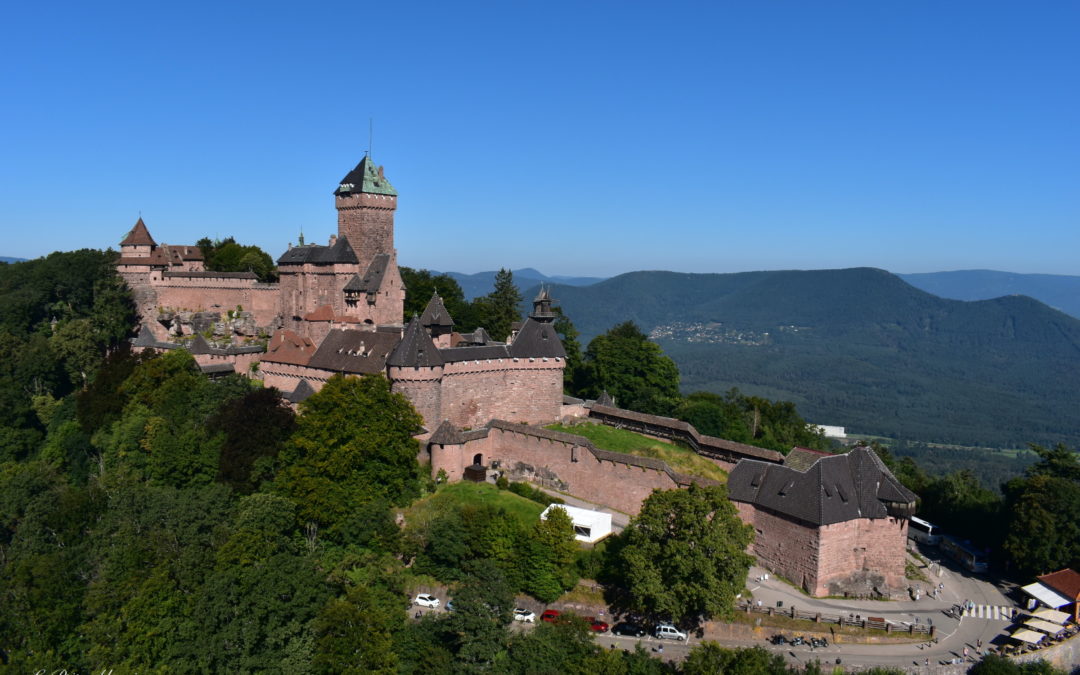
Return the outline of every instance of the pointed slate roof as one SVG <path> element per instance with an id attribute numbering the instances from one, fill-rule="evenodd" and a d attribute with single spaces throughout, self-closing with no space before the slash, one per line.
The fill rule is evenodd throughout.
<path id="1" fill-rule="evenodd" d="M 776 513 L 814 525 L 824 525 L 862 518 L 883 518 L 890 515 L 910 515 L 914 508 L 916 497 L 896 479 L 871 449 L 860 446 L 846 454 L 821 457 L 805 470 L 756 460 L 741 460 L 729 474 L 728 489 L 731 500 L 750 503 Z"/>
<path id="2" fill-rule="evenodd" d="M 397 367 L 435 367 L 444 365 L 445 361 L 429 335 L 423 328 L 418 318 L 414 315 L 407 326 L 400 342 L 387 359 L 387 365 Z"/>
<path id="3" fill-rule="evenodd" d="M 565 358 L 566 354 L 559 337 L 552 323 L 545 321 L 538 321 L 530 317 L 522 325 L 513 342 L 509 346 L 510 356 L 520 358 Z"/>
<path id="4" fill-rule="evenodd" d="M 358 264 L 359 261 L 354 250 L 345 236 L 340 236 L 332 246 L 310 245 L 297 246 L 286 251 L 277 261 L 279 265 L 302 264 Z"/>
<path id="5" fill-rule="evenodd" d="M 334 193 L 336 195 L 362 193 L 388 195 L 396 196 L 396 191 L 383 174 L 383 166 L 376 167 L 370 156 L 365 155 L 358 165 L 343 178 Z"/>
<path id="6" fill-rule="evenodd" d="M 156 246 L 156 243 L 149 232 L 141 217 L 140 216 L 137 222 L 127 235 L 124 240 L 120 242 L 120 246 L 131 245 L 143 245 Z"/>
<path id="7" fill-rule="evenodd" d="M 436 291 L 433 295 L 420 318 L 420 323 L 425 327 L 437 326 L 442 327 L 452 327 L 454 323 L 441 298 Z"/>
<path id="8" fill-rule="evenodd" d="M 438 427 L 429 439 L 429 443 L 441 445 L 459 445 L 465 442 L 464 434 L 454 425 L 448 420 L 444 420 Z"/>
<path id="9" fill-rule="evenodd" d="M 202 334 L 196 334 L 188 349 L 190 353 L 194 355 L 209 354 L 211 350 L 211 346 Z"/>

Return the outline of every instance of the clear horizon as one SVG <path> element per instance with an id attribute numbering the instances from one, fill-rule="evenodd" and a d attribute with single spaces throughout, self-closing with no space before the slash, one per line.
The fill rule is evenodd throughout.
<path id="1" fill-rule="evenodd" d="M 876 267 L 899 273 L 986 269 L 1011 272 L 1080 275 L 1080 162 L 1075 64 L 1080 62 L 1080 4 L 1023 6 L 1007 3 L 675 3 L 662 8 L 637 2 L 537 5 L 406 3 L 387 7 L 316 9 L 283 3 L 154 5 L 57 3 L 12 5 L 0 35 L 6 105 L 0 108 L 5 162 L 0 163 L 0 213 L 7 238 L 0 255 L 31 258 L 59 250 L 114 247 L 141 214 L 157 241 L 189 245 L 202 236 L 235 238 L 278 257 L 302 230 L 308 242 L 323 242 L 337 227 L 331 191 L 369 148 L 369 119 L 374 119 L 373 155 L 400 194 L 395 243 L 401 265 L 458 272 L 531 267 L 550 275 L 607 277 L 638 269 L 698 272 Z"/>

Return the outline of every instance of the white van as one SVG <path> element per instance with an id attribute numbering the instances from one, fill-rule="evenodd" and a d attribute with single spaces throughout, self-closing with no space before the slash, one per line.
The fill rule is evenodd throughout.
<path id="1" fill-rule="evenodd" d="M 663 639 L 672 639 L 680 641 L 685 641 L 687 638 L 687 634 L 680 631 L 674 626 L 670 624 L 657 624 L 654 634 L 656 638 Z"/>

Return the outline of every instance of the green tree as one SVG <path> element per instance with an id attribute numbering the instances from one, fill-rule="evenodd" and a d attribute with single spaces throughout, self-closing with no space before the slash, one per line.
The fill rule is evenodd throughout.
<path id="1" fill-rule="evenodd" d="M 554 327 L 561 340 L 566 356 L 564 375 L 564 391 L 570 395 L 576 395 L 583 387 L 588 386 L 584 380 L 587 376 L 584 366 L 579 338 L 580 334 L 571 321 L 559 307 L 553 307 L 553 311 L 556 315 Z"/>
<path id="2" fill-rule="evenodd" d="M 332 533 L 362 504 L 373 498 L 381 497 L 393 504 L 405 504 L 419 493 L 418 444 L 412 437 L 423 421 L 404 396 L 391 392 L 387 378 L 377 374 L 360 377 L 333 376 L 320 391 L 303 402 L 296 430 L 279 455 L 281 467 L 276 479 L 277 488 L 301 505 L 301 517 Z"/>
<path id="3" fill-rule="evenodd" d="M 500 568 L 492 561 L 483 559 L 470 562 L 466 567 L 466 576 L 454 599 L 455 610 L 446 621 L 454 640 L 455 661 L 466 672 L 490 671 L 500 653 L 505 650 L 509 635 L 508 629 L 514 605 L 514 591 Z"/>
<path id="4" fill-rule="evenodd" d="M 537 624 L 533 630 L 516 634 L 510 644 L 506 666 L 507 672 L 518 673 L 522 675 L 542 675 L 548 673 L 589 673 L 598 671 L 586 668 L 590 657 L 594 656 L 598 650 L 589 624 L 582 618 L 572 614 L 563 614 L 557 622 Z"/>
<path id="5" fill-rule="evenodd" d="M 772 653 L 760 647 L 741 649 L 730 649 L 722 647 L 714 641 L 705 641 L 693 647 L 682 665 L 682 672 L 686 675 L 711 675 L 717 673 L 728 675 L 790 675 L 783 655 Z"/>
<path id="6" fill-rule="evenodd" d="M 272 478 L 274 461 L 296 426 L 296 416 L 275 388 L 255 388 L 241 397 L 226 402 L 208 422 L 208 429 L 224 435 L 218 460 L 217 480 L 229 485 L 240 494 L 250 494 L 265 480 Z"/>
<path id="7" fill-rule="evenodd" d="M 674 362 L 632 322 L 625 322 L 594 338 L 589 344 L 585 354 L 585 366 L 588 370 L 587 385 L 582 390 L 583 395 L 595 397 L 605 390 L 612 395 L 620 407 L 646 413 L 666 415 L 671 413 L 680 400 L 678 370 Z"/>
<path id="8" fill-rule="evenodd" d="M 503 341 L 510 335 L 512 324 L 521 320 L 520 308 L 523 298 L 514 282 L 512 272 L 501 267 L 494 279 L 494 290 L 486 296 L 474 300 L 473 305 L 476 321 L 485 328 L 494 340 Z"/>
<path id="9" fill-rule="evenodd" d="M 437 293 L 455 323 L 455 330 L 468 331 L 475 329 L 475 325 L 471 325 L 471 311 L 458 282 L 447 274 L 435 274 L 429 270 L 400 267 L 399 269 L 406 292 L 403 321 L 407 323 L 414 315 L 420 316 L 433 295 Z"/>
<path id="10" fill-rule="evenodd" d="M 744 552 L 752 537 L 752 529 L 740 521 L 722 485 L 702 486 L 693 483 L 687 490 L 654 491 L 645 501 L 640 512 L 624 533 L 625 543 L 620 553 L 630 608 L 649 615 L 687 623 L 729 614 L 734 604 L 736 593 L 742 590 L 752 558 Z"/>
<path id="11" fill-rule="evenodd" d="M 577 580 L 574 563 L 578 549 L 571 518 L 564 509 L 554 508 L 548 512 L 547 517 L 536 522 L 525 552 L 526 564 L 525 577 L 526 589 L 531 595 L 544 602 L 552 602 L 576 584 Z"/>
<path id="12" fill-rule="evenodd" d="M 394 649 L 394 635 L 405 625 L 406 617 L 400 595 L 383 588 L 368 586 L 357 586 L 349 589 L 345 597 L 330 600 L 315 619 L 316 644 L 313 665 L 316 672 L 338 675 L 377 673 L 393 674 L 398 672 L 399 659 Z"/>

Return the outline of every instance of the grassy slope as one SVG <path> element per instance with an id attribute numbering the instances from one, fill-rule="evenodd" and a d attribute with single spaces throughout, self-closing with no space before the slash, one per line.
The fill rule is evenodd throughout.
<path id="1" fill-rule="evenodd" d="M 727 474 L 719 466 L 689 450 L 670 443 L 646 437 L 629 431 L 594 423 L 580 423 L 572 426 L 552 425 L 546 428 L 582 436 L 590 440 L 598 448 L 611 451 L 663 460 L 676 471 L 686 474 L 710 478 L 726 484 Z"/>
<path id="2" fill-rule="evenodd" d="M 437 492 L 410 505 L 405 513 L 406 520 L 411 524 L 425 523 L 454 506 L 491 504 L 503 508 L 525 525 L 530 526 L 535 523 L 544 507 L 538 503 L 524 498 L 508 491 L 498 489 L 490 484 L 481 484 L 465 480 L 441 486 Z"/>

